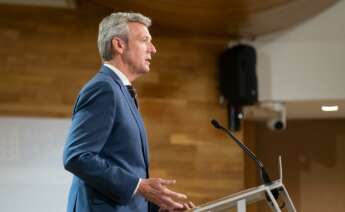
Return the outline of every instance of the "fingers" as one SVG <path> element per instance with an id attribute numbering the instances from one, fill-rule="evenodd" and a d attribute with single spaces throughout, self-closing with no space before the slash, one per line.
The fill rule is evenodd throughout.
<path id="1" fill-rule="evenodd" d="M 148 179 L 142 179 L 140 182 L 138 189 L 138 193 L 145 197 L 148 200 L 156 204 L 162 208 L 162 210 L 165 209 L 182 209 L 188 206 L 184 206 L 183 201 L 187 199 L 187 195 L 173 191 L 167 188 L 168 185 L 172 185 L 176 183 L 176 180 L 169 180 L 158 178 L 150 178 Z"/>
<path id="2" fill-rule="evenodd" d="M 184 194 L 180 194 L 182 193 L 175 192 L 167 188 L 167 187 L 165 186 L 174 184 L 177 182 L 174 180 L 170 180 L 160 179 L 161 186 L 161 194 L 163 201 L 162 206 L 163 208 L 167 208 L 183 209 L 184 207 L 184 205 L 183 204 L 178 201 L 187 199 L 187 196 Z"/>
<path id="3" fill-rule="evenodd" d="M 169 180 L 158 178 L 159 179 L 161 184 L 165 186 L 167 186 L 172 185 L 176 183 L 176 180 Z"/>
<path id="4" fill-rule="evenodd" d="M 181 209 L 185 206 L 182 203 L 175 201 L 169 197 L 163 197 L 162 206 L 160 207 L 165 208 L 174 208 Z"/>
<path id="5" fill-rule="evenodd" d="M 196 207 L 193 202 L 185 202 L 187 203 L 183 203 L 183 208 L 162 208 L 162 206 L 159 210 L 159 212 L 178 212 L 178 211 L 180 212 L 190 210 Z"/>
<path id="6" fill-rule="evenodd" d="M 172 191 L 172 190 L 166 188 L 165 190 L 164 188 L 164 193 L 174 199 L 178 199 L 183 200 L 187 199 L 187 196 L 184 194 Z"/>
<path id="7" fill-rule="evenodd" d="M 191 202 L 185 203 L 183 204 L 186 209 L 191 209 L 196 207 L 193 202 L 189 201 Z"/>
<path id="8" fill-rule="evenodd" d="M 187 199 L 187 197 L 186 195 L 181 193 L 175 192 L 167 188 L 168 185 L 172 185 L 176 183 L 176 180 L 169 180 L 158 178 L 154 178 L 151 180 L 155 180 L 157 182 L 157 186 L 155 188 L 162 194 L 160 195 L 165 195 L 173 199 L 176 199 L 183 200 Z"/>

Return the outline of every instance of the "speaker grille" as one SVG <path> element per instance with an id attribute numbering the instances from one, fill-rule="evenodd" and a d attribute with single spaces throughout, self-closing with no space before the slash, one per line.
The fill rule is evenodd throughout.
<path id="1" fill-rule="evenodd" d="M 229 104 L 236 105 L 251 105 L 257 102 L 258 95 L 257 88 L 256 63 L 256 50 L 252 46 L 240 44 L 228 49 L 227 49 L 220 55 L 219 60 L 219 72 L 220 90 L 224 97 L 228 100 Z"/>

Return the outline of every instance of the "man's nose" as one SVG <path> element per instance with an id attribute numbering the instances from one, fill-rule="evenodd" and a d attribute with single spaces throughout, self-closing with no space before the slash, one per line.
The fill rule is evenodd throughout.
<path id="1" fill-rule="evenodd" d="M 151 53 L 155 54 L 157 51 L 154 45 L 151 43 Z"/>

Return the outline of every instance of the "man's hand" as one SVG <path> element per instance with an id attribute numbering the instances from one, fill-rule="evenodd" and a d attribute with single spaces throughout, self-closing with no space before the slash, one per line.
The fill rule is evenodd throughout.
<path id="1" fill-rule="evenodd" d="M 159 212 L 178 212 L 185 211 L 195 208 L 195 205 L 191 202 L 187 202 L 189 203 L 183 203 L 183 208 L 178 208 L 180 209 L 174 208 L 167 209 L 161 208 L 159 210 Z"/>
<path id="2" fill-rule="evenodd" d="M 149 201 L 154 203 L 163 209 L 168 209 L 172 208 L 177 209 L 182 209 L 186 207 L 186 206 L 182 201 L 187 199 L 187 196 L 184 194 L 178 193 L 171 190 L 167 188 L 167 186 L 175 184 L 177 182 L 174 180 L 167 180 L 159 178 L 150 178 L 148 179 L 141 179 L 138 190 L 138 193 L 143 196 Z"/>

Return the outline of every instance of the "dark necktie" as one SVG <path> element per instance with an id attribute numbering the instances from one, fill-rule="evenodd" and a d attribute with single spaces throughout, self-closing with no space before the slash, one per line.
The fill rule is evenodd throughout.
<path id="1" fill-rule="evenodd" d="M 134 101 L 137 108 L 138 108 L 137 95 L 136 91 L 134 87 L 130 85 L 128 85 L 126 86 L 130 94 Z"/>

